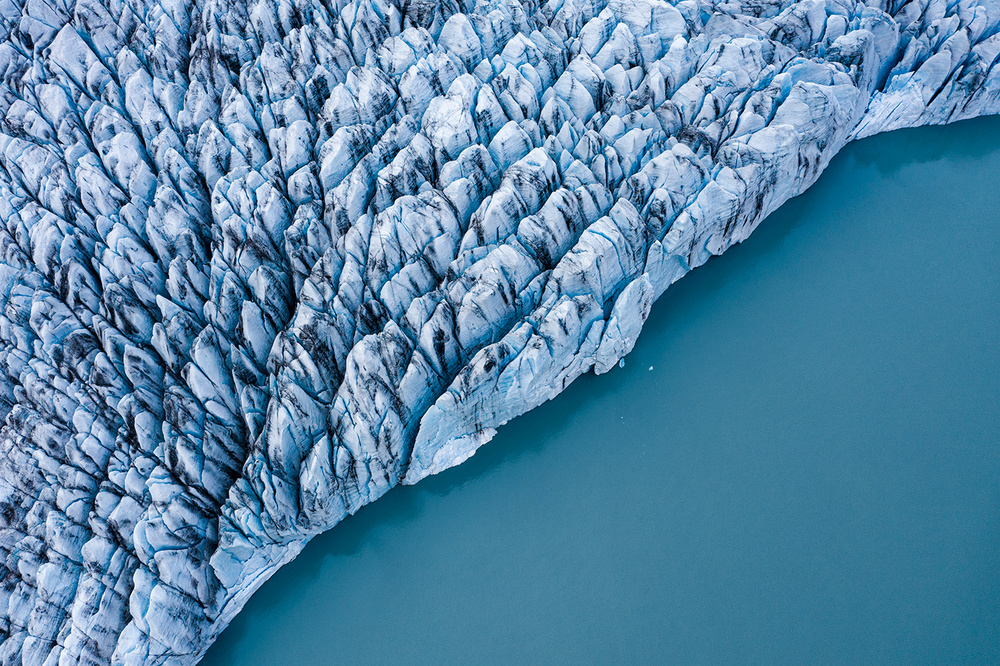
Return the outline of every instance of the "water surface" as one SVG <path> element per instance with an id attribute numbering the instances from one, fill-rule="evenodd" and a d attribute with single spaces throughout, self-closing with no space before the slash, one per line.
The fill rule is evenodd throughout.
<path id="1" fill-rule="evenodd" d="M 747 242 L 685 277 L 657 303 L 627 366 L 602 377 L 584 376 L 559 398 L 509 424 L 469 462 L 410 488 L 399 488 L 315 540 L 256 594 L 207 655 L 205 664 L 530 663 L 1000 663 L 1000 120 L 984 119 L 941 128 L 924 128 L 875 137 L 846 148 L 812 189 L 771 216 Z"/>

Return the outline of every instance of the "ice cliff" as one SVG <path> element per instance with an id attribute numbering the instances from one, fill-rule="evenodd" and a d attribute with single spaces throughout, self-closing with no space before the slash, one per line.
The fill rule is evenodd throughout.
<path id="1" fill-rule="evenodd" d="M 0 640 L 1 664 L 194 663 L 254 590 L 310 539 L 399 483 L 410 483 L 465 460 L 505 422 L 552 397 L 587 370 L 605 372 L 631 349 L 654 299 L 687 271 L 744 239 L 768 213 L 809 186 L 846 141 L 886 130 L 1000 112 L 1000 0 L 800 1 L 508 0 L 0 0 Z"/>

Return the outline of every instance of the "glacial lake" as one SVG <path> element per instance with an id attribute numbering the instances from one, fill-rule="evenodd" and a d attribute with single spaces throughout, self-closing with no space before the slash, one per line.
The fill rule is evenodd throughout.
<path id="1" fill-rule="evenodd" d="M 771 216 L 748 241 L 683 278 L 658 303 L 624 369 L 582 377 L 557 399 L 509 424 L 468 462 L 412 487 L 398 488 L 316 540 L 258 591 L 202 662 L 208 665 L 518 663 L 1000 663 L 1000 118 L 880 135 L 846 147 L 812 189 Z"/>

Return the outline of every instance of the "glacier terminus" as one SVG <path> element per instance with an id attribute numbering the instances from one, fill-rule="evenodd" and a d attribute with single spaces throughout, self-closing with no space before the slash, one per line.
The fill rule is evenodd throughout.
<path id="1" fill-rule="evenodd" d="M 631 351 L 654 301 L 682 275 L 745 239 L 767 215 L 811 185 L 845 143 L 884 131 L 1000 113 L 1000 0 L 546 0 L 0 0 L 0 654 L 0 664 L 194 664 L 257 588 L 316 536 L 399 484 L 411 484 L 466 460 L 505 423 L 555 396 L 584 372 L 609 372 Z"/>

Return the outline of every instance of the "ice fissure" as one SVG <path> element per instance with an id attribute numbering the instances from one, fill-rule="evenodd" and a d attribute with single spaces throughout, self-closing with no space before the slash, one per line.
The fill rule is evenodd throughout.
<path id="1" fill-rule="evenodd" d="M 607 372 L 630 351 L 656 298 L 685 273 L 746 238 L 766 215 L 811 185 L 846 142 L 882 131 L 1000 113 L 1000 3 L 996 0 L 727 0 L 205 0 L 0 0 L 0 610 L 0 664 L 190 663 L 195 662 L 257 587 L 315 536 L 400 483 L 411 483 L 466 460 L 505 422 L 553 397 L 583 372 Z"/>

